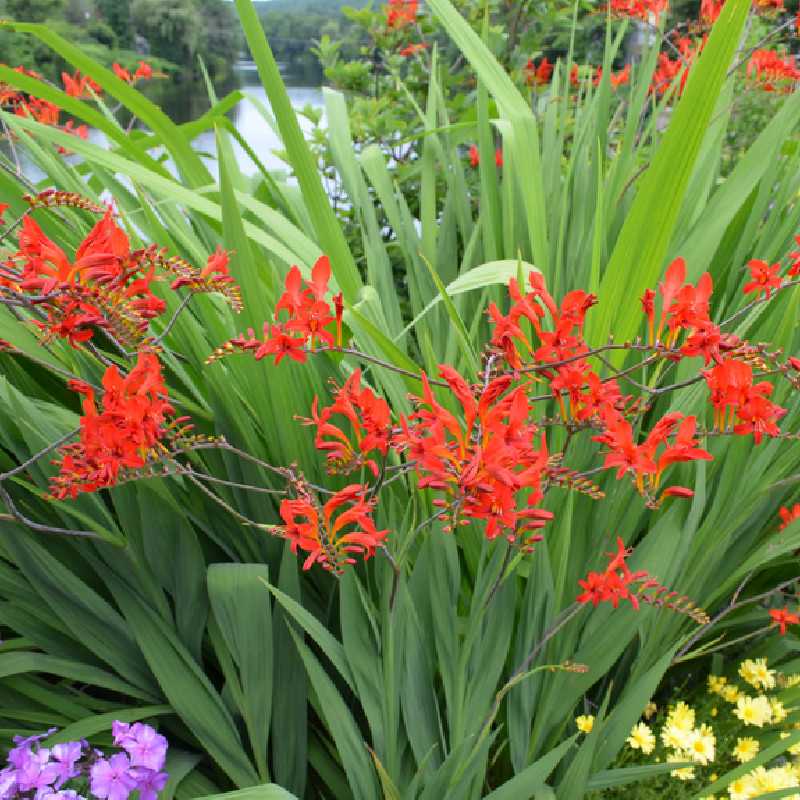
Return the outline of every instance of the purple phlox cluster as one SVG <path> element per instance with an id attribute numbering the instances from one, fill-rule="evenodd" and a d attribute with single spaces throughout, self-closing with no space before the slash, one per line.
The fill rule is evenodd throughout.
<path id="1" fill-rule="evenodd" d="M 100 757 L 92 767 L 90 774 L 90 787 L 93 794 L 102 800 L 126 800 L 132 792 L 137 791 L 141 800 L 155 800 L 167 782 L 168 776 L 162 769 L 166 760 L 167 740 L 150 726 L 142 723 L 129 724 L 117 721 L 111 726 L 114 743 L 125 751 L 114 755 L 107 759 Z"/>
<path id="2" fill-rule="evenodd" d="M 41 740 L 51 735 L 57 729 L 51 729 L 45 733 L 26 737 L 14 737 L 14 746 L 9 752 L 7 761 L 9 766 L 0 771 L 0 800 L 8 800 L 26 795 L 39 800 L 76 800 L 77 794 L 68 790 L 61 791 L 61 787 L 81 773 L 78 763 L 82 757 L 86 742 L 72 742 L 54 745 L 50 748 L 40 747 Z"/>
<path id="3" fill-rule="evenodd" d="M 91 749 L 86 741 L 74 741 L 43 747 L 41 741 L 55 732 L 55 728 L 34 736 L 13 738 L 14 746 L 9 752 L 6 767 L 0 771 L 0 800 L 88 800 L 67 784 L 81 778 L 83 786 L 88 778 L 91 796 L 105 800 L 126 800 L 135 792 L 140 800 L 156 800 L 166 783 L 169 776 L 163 770 L 167 749 L 167 740 L 150 726 L 140 723 L 133 724 L 114 722 L 112 730 L 114 744 L 123 750 L 107 757 L 102 752 Z"/>

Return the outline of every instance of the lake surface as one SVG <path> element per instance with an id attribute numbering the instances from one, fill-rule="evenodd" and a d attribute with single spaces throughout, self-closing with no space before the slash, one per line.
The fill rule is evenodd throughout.
<path id="1" fill-rule="evenodd" d="M 220 98 L 237 87 L 247 96 L 227 116 L 266 168 L 270 170 L 286 169 L 286 165 L 274 152 L 282 148 L 279 138 L 249 98 L 253 98 L 269 108 L 269 101 L 261 85 L 254 63 L 242 62 L 234 67 L 234 81 L 216 89 Z M 176 122 L 181 123 L 197 118 L 210 107 L 204 86 L 198 82 L 170 85 L 155 79 L 144 92 Z M 298 112 L 307 106 L 318 111 L 323 111 L 322 86 L 312 84 L 315 76 L 286 70 L 283 76 L 292 105 Z M 216 148 L 214 131 L 212 129 L 199 135 L 193 142 L 195 149 L 208 158 L 208 167 L 216 175 Z M 26 155 L 18 146 L 17 155 L 24 175 L 35 183 L 46 176 Z M 257 171 L 257 166 L 234 139 L 233 148 L 241 169 L 245 174 L 252 175 Z M 90 142 L 106 147 L 106 137 L 99 131 L 92 129 L 89 136 Z M 313 127 L 312 122 L 298 114 L 301 127 L 307 135 Z M 0 141 L 1 152 L 14 159 L 7 141 Z M 73 155 L 70 160 L 78 159 Z"/>

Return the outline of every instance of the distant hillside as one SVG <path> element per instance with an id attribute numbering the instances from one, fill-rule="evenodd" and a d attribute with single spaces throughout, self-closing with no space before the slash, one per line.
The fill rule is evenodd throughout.
<path id="1" fill-rule="evenodd" d="M 274 11 L 285 11 L 291 13 L 304 13 L 308 11 L 335 12 L 345 5 L 360 8 L 366 5 L 369 0 L 255 0 L 254 5 L 260 15 Z"/>

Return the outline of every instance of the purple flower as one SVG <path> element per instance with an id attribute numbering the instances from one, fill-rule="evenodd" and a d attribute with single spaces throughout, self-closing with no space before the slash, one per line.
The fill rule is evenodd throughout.
<path id="1" fill-rule="evenodd" d="M 126 800 L 130 794 L 136 787 L 137 781 L 130 773 L 130 762 L 127 755 L 123 753 L 117 753 L 107 760 L 102 758 L 92 766 L 90 775 L 91 781 L 91 792 L 99 798 L 110 800 Z"/>
<path id="2" fill-rule="evenodd" d="M 165 772 L 160 772 L 149 769 L 135 768 L 131 771 L 137 781 L 137 789 L 139 793 L 139 800 L 157 800 L 158 795 L 164 788 L 168 779 L 168 774 Z"/>
<path id="3" fill-rule="evenodd" d="M 37 800 L 87 800 L 83 796 L 79 795 L 75 790 L 62 790 L 60 791 L 52 792 L 44 794 L 37 798 Z"/>
<path id="4" fill-rule="evenodd" d="M 151 726 L 140 723 L 135 723 L 124 736 L 120 736 L 119 744 L 129 753 L 132 766 L 145 768 L 156 771 L 160 770 L 163 766 L 165 761 L 167 748 L 167 741 L 165 737 L 157 733 Z"/>
<path id="5" fill-rule="evenodd" d="M 51 754 L 56 763 L 54 765 L 57 775 L 55 784 L 59 787 L 80 773 L 80 769 L 76 766 L 76 762 L 80 759 L 83 754 L 83 743 L 76 741 L 53 745 L 51 750 Z"/>
<path id="6" fill-rule="evenodd" d="M 17 781 L 21 792 L 35 790 L 39 793 L 52 786 L 58 775 L 58 766 L 50 762 L 50 749 L 42 748 L 34 752 L 28 750 L 28 756 L 17 769 Z"/>
<path id="7" fill-rule="evenodd" d="M 8 800 L 16 795 L 18 782 L 16 770 L 12 767 L 9 767 L 0 771 L 0 800 Z"/>
<path id="8" fill-rule="evenodd" d="M 131 726 L 127 723 L 119 721 L 114 721 L 112 724 L 112 733 L 114 744 L 118 746 L 122 746 L 122 742 L 127 736 Z"/>

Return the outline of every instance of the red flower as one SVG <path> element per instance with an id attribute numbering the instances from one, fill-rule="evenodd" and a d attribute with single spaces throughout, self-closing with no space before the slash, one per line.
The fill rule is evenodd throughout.
<path id="1" fill-rule="evenodd" d="M 387 19 L 387 28 L 394 30 L 401 29 L 415 22 L 418 10 L 418 4 L 417 0 L 389 0 L 388 5 L 384 8 Z"/>
<path id="2" fill-rule="evenodd" d="M 800 615 L 788 611 L 788 606 L 782 609 L 770 609 L 769 614 L 772 620 L 772 624 L 778 626 L 780 635 L 785 635 L 788 625 L 796 625 L 800 624 Z"/>
<path id="3" fill-rule="evenodd" d="M 113 71 L 118 78 L 128 83 L 133 83 L 133 78 L 130 72 L 117 63 L 115 61 L 112 66 Z"/>
<path id="4" fill-rule="evenodd" d="M 779 527 L 779 530 L 783 530 L 790 525 L 796 520 L 800 519 L 800 503 L 796 503 L 790 510 L 788 507 L 783 507 L 778 511 L 782 522 Z"/>
<path id="5" fill-rule="evenodd" d="M 702 0 L 700 11 L 700 19 L 703 24 L 710 25 L 716 21 L 720 14 L 725 1 L 726 0 Z"/>
<path id="6" fill-rule="evenodd" d="M 304 421 L 317 427 L 315 444 L 317 448 L 327 453 L 328 469 L 330 474 L 348 473 L 367 466 L 377 478 L 379 471 L 376 461 L 366 457 L 375 450 L 385 457 L 388 451 L 391 432 L 391 413 L 386 401 L 375 395 L 369 387 L 361 388 L 361 370 L 356 368 L 341 388 L 337 390 L 333 404 L 318 411 L 318 398 L 314 398 L 311 418 Z M 355 440 L 355 448 L 351 443 L 350 437 L 330 420 L 337 415 L 343 416 L 349 421 Z"/>
<path id="7" fill-rule="evenodd" d="M 763 291 L 769 300 L 773 288 L 780 288 L 782 281 L 779 274 L 780 268 L 780 264 L 776 263 L 770 266 L 765 261 L 754 259 L 747 263 L 751 278 L 750 282 L 746 283 L 743 289 L 744 295 L 755 291 L 759 296 Z"/>
<path id="8" fill-rule="evenodd" d="M 544 56 L 537 66 L 532 59 L 529 59 L 523 70 L 527 86 L 543 86 L 549 84 L 553 71 L 553 64 Z"/>
<path id="9" fill-rule="evenodd" d="M 287 356 L 300 363 L 305 363 L 307 357 L 304 346 L 307 337 L 293 337 L 286 333 L 283 326 L 271 324 L 264 322 L 264 340 L 255 351 L 254 356 L 255 360 L 260 360 L 267 356 L 273 356 L 275 365 L 279 364 L 283 358 Z"/>
<path id="10" fill-rule="evenodd" d="M 87 97 L 92 98 L 92 92 L 96 95 L 100 95 L 103 89 L 94 80 L 87 76 L 82 76 L 78 70 L 72 75 L 62 71 L 61 75 L 66 93 L 70 96 L 78 98 Z"/>
<path id="11" fill-rule="evenodd" d="M 656 508 L 666 496 L 692 496 L 685 493 L 689 490 L 675 491 L 681 487 L 671 487 L 663 492 L 657 500 L 656 495 L 664 471 L 674 463 L 698 460 L 711 460 L 711 455 L 699 447 L 695 438 L 696 418 L 692 416 L 683 417 L 680 413 L 675 412 L 665 415 L 654 426 L 642 445 L 635 444 L 631 424 L 618 411 L 606 408 L 603 414 L 604 432 L 592 438 L 608 447 L 603 468 L 617 468 L 617 479 L 629 472 L 633 474 L 638 492 L 647 499 L 649 507 Z M 659 456 L 658 449 L 664 447 Z"/>
<path id="12" fill-rule="evenodd" d="M 734 433 L 744 435 L 752 433 L 757 445 L 765 434 L 774 436 L 780 433 L 776 423 L 786 413 L 786 409 L 772 403 L 767 399 L 774 387 L 768 382 L 753 383 L 752 367 L 748 364 L 730 359 L 726 359 L 703 374 L 711 392 L 710 400 L 715 409 L 714 416 L 715 427 L 719 430 L 726 429 L 726 411 L 730 410 L 731 423 L 736 417 L 736 423 L 733 428 Z"/>
<path id="13" fill-rule="evenodd" d="M 0 225 L 5 225 L 4 215 L 6 211 L 10 208 L 10 205 L 6 203 L 0 203 Z"/>
<path id="14" fill-rule="evenodd" d="M 712 359 L 718 363 L 722 360 L 721 351 L 723 344 L 723 338 L 719 327 L 708 320 L 699 324 L 682 346 L 681 351 L 687 357 L 702 356 L 707 366 Z"/>
<path id="15" fill-rule="evenodd" d="M 622 539 L 617 537 L 617 553 L 608 553 L 609 562 L 604 572 L 589 572 L 586 578 L 578 581 L 584 592 L 577 597 L 577 602 L 583 604 L 591 602 L 595 607 L 602 602 L 610 602 L 616 609 L 622 600 L 628 600 L 635 609 L 639 609 L 639 595 L 641 591 L 643 582 L 648 581 L 650 575 L 645 571 L 632 572 L 625 562 L 631 551 L 626 549 Z"/>
<path id="16" fill-rule="evenodd" d="M 789 257 L 792 262 L 789 267 L 788 274 L 789 276 L 794 277 L 800 276 L 800 249 L 799 250 L 790 252 Z M 800 235 L 794 237 L 797 244 L 800 248 Z M 798 13 L 800 16 L 800 9 Z"/>
<path id="17" fill-rule="evenodd" d="M 133 79 L 135 81 L 139 79 L 151 79 L 153 76 L 153 70 L 151 66 L 144 61 L 140 60 L 137 69 L 134 74 Z"/>
<path id="18" fill-rule="evenodd" d="M 800 70 L 795 65 L 793 57 L 789 56 L 785 57 L 773 50 L 760 49 L 753 52 L 747 66 L 746 73 L 749 78 L 754 78 L 760 85 L 763 90 L 770 92 L 781 90 L 787 92 L 791 91 L 794 83 L 800 80 Z"/>
<path id="19" fill-rule="evenodd" d="M 497 168 L 503 168 L 503 154 L 501 148 L 496 148 L 495 153 L 495 164 Z"/>
<path id="20" fill-rule="evenodd" d="M 404 47 L 398 51 L 400 56 L 406 57 L 410 57 L 426 49 L 428 47 L 427 43 L 413 43 Z"/>
<path id="21" fill-rule="evenodd" d="M 474 169 L 478 167 L 480 163 L 480 154 L 477 145 L 474 144 L 470 146 L 468 155 L 469 155 L 470 166 Z"/>
<path id="22" fill-rule="evenodd" d="M 84 384 L 72 382 L 69 387 L 84 395 L 79 441 L 60 448 L 59 474 L 51 480 L 51 494 L 59 499 L 114 486 L 118 481 L 123 470 L 133 470 L 143 467 L 150 460 L 159 456 L 155 449 L 165 434 L 164 419 L 175 412 L 168 400 L 159 362 L 153 353 L 138 353 L 137 364 L 128 375 L 123 377 L 116 366 L 108 367 L 103 378 L 102 412 L 97 409 L 94 389 Z"/>
<path id="23" fill-rule="evenodd" d="M 362 554 L 366 560 L 374 555 L 376 548 L 382 545 L 388 530 L 378 531 L 372 518 L 374 501 L 367 499 L 369 486 L 352 484 L 337 492 L 322 507 L 309 490 L 301 486 L 299 498 L 282 500 L 279 512 L 285 524 L 280 534 L 290 541 L 292 552 L 302 550 L 309 553 L 302 566 L 307 571 L 315 562 L 325 569 L 340 575 L 345 566 L 356 563 L 353 554 Z"/>
<path id="24" fill-rule="evenodd" d="M 652 17 L 657 17 L 668 8 L 668 4 L 669 0 L 610 0 L 609 5 L 612 13 L 622 16 L 633 17 L 641 19 L 645 21 L 650 21 Z"/>
<path id="25" fill-rule="evenodd" d="M 532 508 L 542 500 L 541 481 L 548 466 L 548 456 L 544 437 L 539 448 L 534 443 L 538 428 L 528 421 L 530 410 L 525 389 L 521 386 L 509 391 L 512 380 L 508 375 L 491 380 L 486 387 L 471 386 L 451 367 L 441 364 L 440 372 L 461 407 L 463 420 L 450 412 L 435 399 L 427 379 L 423 374 L 423 396 L 415 399 L 417 411 L 409 417 L 400 419 L 401 431 L 395 436 L 394 446 L 407 452 L 409 462 L 413 460 L 421 488 L 429 487 L 444 495 L 433 502 L 443 509 L 442 518 L 448 516 L 448 530 L 474 519 L 486 520 L 485 536 L 492 540 L 502 533 L 512 542 L 520 539 L 526 547 L 537 539 L 529 533 L 541 528 L 552 515 L 548 511 Z M 517 494 L 524 491 L 529 508 L 520 508 Z"/>

